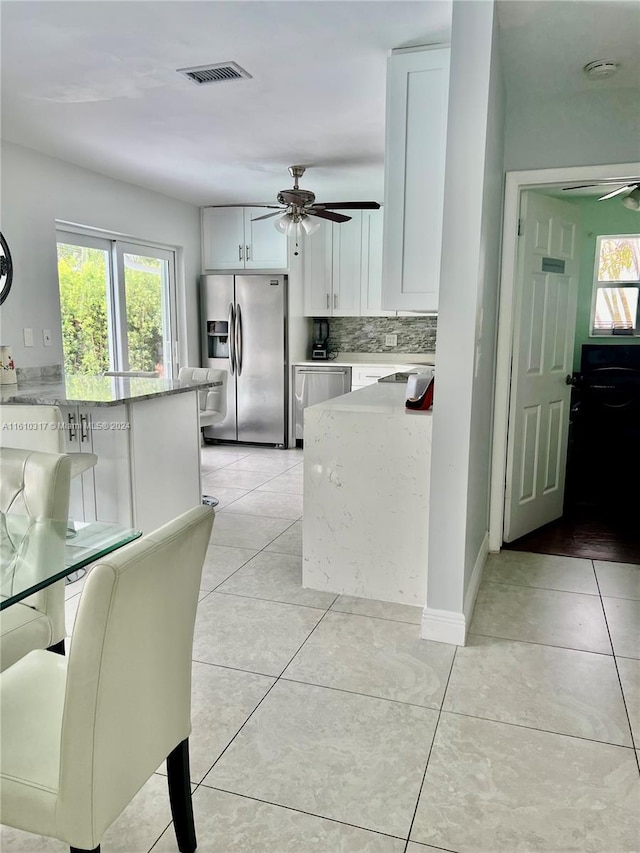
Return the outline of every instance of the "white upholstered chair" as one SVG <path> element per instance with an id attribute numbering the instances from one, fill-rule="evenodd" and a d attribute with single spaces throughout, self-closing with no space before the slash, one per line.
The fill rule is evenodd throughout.
<path id="1" fill-rule="evenodd" d="M 227 389 L 228 371 L 221 369 L 182 367 L 179 371 L 178 379 L 185 382 L 198 381 L 222 381 L 223 385 L 201 390 L 199 394 L 200 410 L 199 417 L 200 429 L 211 426 L 223 421 L 227 413 Z"/>
<path id="2" fill-rule="evenodd" d="M 16 828 L 59 839 L 76 851 L 98 851 L 104 833 L 166 757 L 169 793 L 179 851 L 192 853 L 196 848 L 189 775 L 188 739 L 190 732 L 191 668 L 193 633 L 201 574 L 214 516 L 213 509 L 201 505 L 94 565 L 82 593 L 68 658 L 41 651 L 32 652 L 0 675 L 0 706 L 3 748 L 0 758 L 0 822 Z"/>
<path id="3" fill-rule="evenodd" d="M 53 571 L 56 565 L 63 569 L 66 525 L 69 499 L 70 461 L 67 455 L 43 453 L 10 448 L 0 448 L 0 546 L 5 569 L 12 564 L 16 573 L 31 573 L 37 581 L 37 566 L 44 564 Z M 60 581 L 0 612 L 0 669 L 5 669 L 34 649 L 49 649 L 64 654 L 65 621 L 64 582 Z M 10 570 L 3 574 L 2 595 L 11 594 L 15 578 Z M 48 519 L 60 522 L 59 535 L 52 535 Z"/>
<path id="4" fill-rule="evenodd" d="M 7 447 L 58 454 L 65 454 L 65 424 L 59 407 L 46 405 L 3 404 L 0 408 L 0 447 Z M 38 594 L 37 603 L 29 602 L 45 620 L 49 620 L 53 636 L 48 646 L 29 645 L 28 636 L 18 624 L 12 626 L 13 638 L 12 650 L 17 653 L 21 645 L 24 655 L 33 648 L 55 646 L 60 653 L 64 655 L 64 640 L 66 633 L 64 619 L 64 580 L 46 589 L 46 594 Z M 71 462 L 71 478 L 78 477 L 97 464 L 98 456 L 92 453 L 71 452 L 66 454 Z M 19 617 L 20 610 L 16 611 L 15 605 L 7 610 L 5 623 L 10 624 Z M 2 655 L 2 665 L 9 665 L 12 656 L 8 653 Z M 66 500 L 68 513 L 69 493 Z M 19 639 L 21 634 L 24 642 Z"/>

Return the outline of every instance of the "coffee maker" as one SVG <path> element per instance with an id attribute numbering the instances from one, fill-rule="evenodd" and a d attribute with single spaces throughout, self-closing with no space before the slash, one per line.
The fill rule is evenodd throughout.
<path id="1" fill-rule="evenodd" d="M 312 360 L 327 360 L 329 357 L 329 325 L 327 320 L 323 319 L 313 319 L 313 326 L 311 356 Z"/>

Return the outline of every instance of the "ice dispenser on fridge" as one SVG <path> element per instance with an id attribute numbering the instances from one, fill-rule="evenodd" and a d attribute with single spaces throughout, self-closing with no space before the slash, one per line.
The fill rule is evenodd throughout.
<path id="1" fill-rule="evenodd" d="M 207 357 L 211 359 L 216 358 L 229 358 L 229 325 L 228 320 L 207 320 Z"/>

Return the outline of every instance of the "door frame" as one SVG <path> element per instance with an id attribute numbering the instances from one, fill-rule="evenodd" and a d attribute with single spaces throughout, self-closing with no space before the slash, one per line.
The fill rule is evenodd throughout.
<path id="1" fill-rule="evenodd" d="M 621 180 L 640 171 L 640 163 L 625 163 L 506 172 L 503 220 L 502 255 L 499 298 L 493 416 L 493 434 L 490 485 L 489 530 L 489 551 L 499 552 L 503 543 L 504 513 L 504 501 L 506 482 L 507 443 L 509 420 L 509 404 L 511 392 L 511 368 L 514 322 L 514 300 L 516 285 L 518 241 L 518 224 L 521 192 L 525 190 L 551 188 L 570 182 L 595 182 L 601 179 L 611 179 L 620 174 Z"/>

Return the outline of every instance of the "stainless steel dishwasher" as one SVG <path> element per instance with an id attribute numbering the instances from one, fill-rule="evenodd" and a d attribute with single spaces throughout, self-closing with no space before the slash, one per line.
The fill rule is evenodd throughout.
<path id="1" fill-rule="evenodd" d="M 351 391 L 351 367 L 323 365 L 294 366 L 295 420 L 295 438 L 297 442 L 303 440 L 303 414 L 304 408 L 347 393 Z"/>

